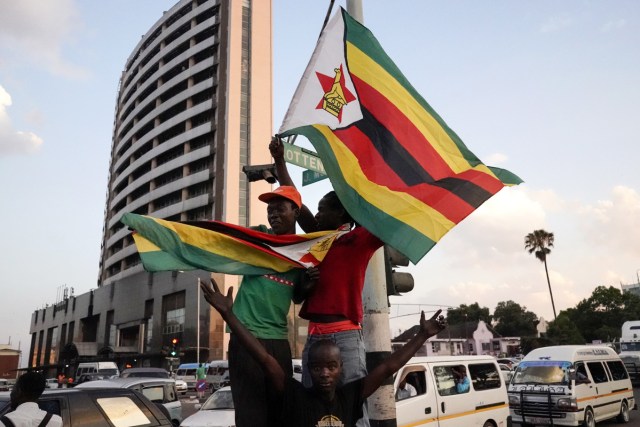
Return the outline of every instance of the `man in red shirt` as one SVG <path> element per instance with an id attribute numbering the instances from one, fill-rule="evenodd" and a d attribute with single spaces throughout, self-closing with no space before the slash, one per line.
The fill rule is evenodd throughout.
<path id="1" fill-rule="evenodd" d="M 308 352 L 314 342 L 327 339 L 333 341 L 340 349 L 343 364 L 341 384 L 349 383 L 367 375 L 366 364 L 366 355 L 361 325 L 363 318 L 362 296 L 365 274 L 369 261 L 377 249 L 383 246 L 383 242 L 363 227 L 357 226 L 352 230 L 336 239 L 318 268 L 319 276 L 316 288 L 304 302 L 299 315 L 309 321 L 308 338 L 303 351 L 302 360 L 303 371 L 302 380 L 305 387 L 311 387 L 311 379 L 308 367 Z M 320 200 L 318 206 L 318 213 L 314 216 L 306 206 L 302 205 L 297 222 L 306 233 L 323 230 L 350 229 L 355 223 L 338 198 L 335 192 L 331 191 Z M 276 164 L 278 178 L 281 185 L 294 186 L 284 160 L 284 148 L 278 137 L 272 139 L 269 147 Z M 369 426 L 366 410 L 365 415 L 358 423 L 359 427 Z"/>

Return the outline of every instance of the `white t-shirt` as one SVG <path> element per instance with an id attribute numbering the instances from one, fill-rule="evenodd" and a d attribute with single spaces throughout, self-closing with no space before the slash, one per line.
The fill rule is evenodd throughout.
<path id="1" fill-rule="evenodd" d="M 40 409 L 37 403 L 33 402 L 25 402 L 17 407 L 14 411 L 7 413 L 6 415 L 13 423 L 17 427 L 37 427 L 48 413 Z M 53 415 L 46 426 L 53 427 L 62 427 L 63 423 L 61 417 L 57 415 Z"/>

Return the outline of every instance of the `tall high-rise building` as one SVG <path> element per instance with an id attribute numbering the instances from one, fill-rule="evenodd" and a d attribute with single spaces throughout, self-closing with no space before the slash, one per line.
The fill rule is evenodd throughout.
<path id="1" fill-rule="evenodd" d="M 267 145 L 272 127 L 271 38 L 271 0 L 181 0 L 144 35 L 127 60 L 120 81 L 116 106 L 98 287 L 143 271 L 130 231 L 119 222 L 123 213 L 132 212 L 172 220 L 216 219 L 246 225 L 264 220 L 264 205 L 251 209 L 251 193 L 266 190 L 266 184 L 249 184 L 241 170 L 242 165 L 267 163 L 270 159 Z"/>
<path id="2" fill-rule="evenodd" d="M 115 360 L 121 368 L 129 366 L 161 366 L 171 369 L 182 363 L 225 358 L 226 343 L 222 320 L 206 303 L 201 304 L 198 277 L 208 281 L 208 274 L 201 272 L 175 272 L 147 273 L 143 269 L 129 230 L 119 222 L 123 213 L 132 212 L 172 220 L 214 219 L 242 225 L 266 223 L 266 206 L 257 200 L 257 195 L 271 188 L 265 181 L 248 184 L 241 166 L 270 163 L 268 147 L 272 126 L 271 0 L 180 0 L 157 21 L 141 39 L 126 61 L 118 86 L 98 283 L 98 288 L 81 295 L 65 292 L 63 299 L 33 313 L 31 323 L 30 367 L 46 370 L 52 375 L 63 369 L 73 377 L 78 361 Z M 221 286 L 237 285 L 237 276 L 219 276 Z"/>

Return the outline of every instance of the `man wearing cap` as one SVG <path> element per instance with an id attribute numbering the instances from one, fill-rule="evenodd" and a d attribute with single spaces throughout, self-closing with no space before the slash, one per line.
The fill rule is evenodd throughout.
<path id="1" fill-rule="evenodd" d="M 233 309 L 235 315 L 261 343 L 278 362 L 288 377 L 292 376 L 291 350 L 289 345 L 287 317 L 292 299 L 297 303 L 301 302 L 314 283 L 318 269 L 301 270 L 295 269 L 287 272 L 257 276 L 244 276 L 239 289 Z M 263 369 L 239 342 L 232 332 L 229 347 L 229 372 L 235 411 L 236 427 L 281 426 L 280 415 L 281 403 L 277 393 L 273 392 L 272 387 Z M 296 233 L 296 222 L 302 205 L 301 196 L 294 186 L 280 186 L 271 192 L 260 194 L 259 199 L 267 204 L 267 217 L 270 228 L 263 225 L 251 228 L 259 231 L 279 235 Z"/>

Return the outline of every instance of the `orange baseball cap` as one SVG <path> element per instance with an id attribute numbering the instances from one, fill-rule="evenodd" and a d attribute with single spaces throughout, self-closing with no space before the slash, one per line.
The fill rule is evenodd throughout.
<path id="1" fill-rule="evenodd" d="M 281 186 L 270 192 L 264 193 L 259 196 L 258 199 L 266 203 L 267 203 L 272 199 L 278 197 L 284 198 L 289 200 L 293 202 L 300 209 L 302 205 L 301 196 L 295 187 L 291 186 Z"/>

